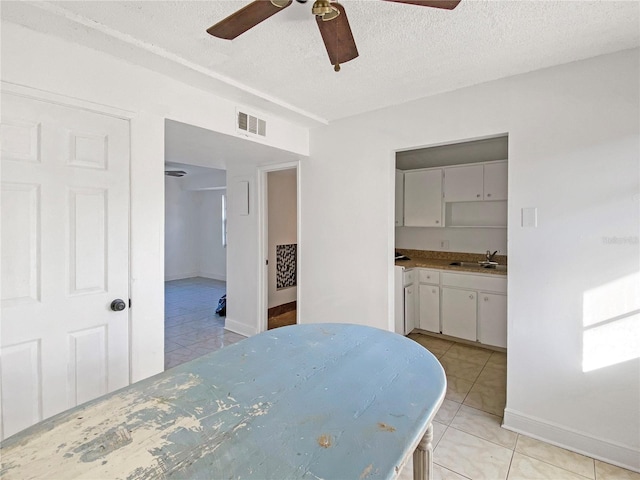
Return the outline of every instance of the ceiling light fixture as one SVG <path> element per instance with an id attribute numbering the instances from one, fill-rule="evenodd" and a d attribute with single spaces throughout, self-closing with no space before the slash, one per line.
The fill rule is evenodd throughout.
<path id="1" fill-rule="evenodd" d="M 312 7 L 312 11 L 313 15 L 319 16 L 323 17 L 326 14 L 331 13 L 333 9 L 328 0 L 316 0 Z"/>
<path id="2" fill-rule="evenodd" d="M 336 72 L 340 70 L 340 64 L 350 61 L 359 56 L 357 49 L 344 7 L 336 1 L 326 0 L 315 0 L 312 9 L 330 60 Z M 290 6 L 294 0 L 255 0 L 207 29 L 208 33 L 218 38 L 232 40 L 272 16 Z M 462 0 L 385 0 L 390 2 L 450 10 L 454 9 Z M 306 3 L 307 0 L 297 0 L 298 3 Z"/>

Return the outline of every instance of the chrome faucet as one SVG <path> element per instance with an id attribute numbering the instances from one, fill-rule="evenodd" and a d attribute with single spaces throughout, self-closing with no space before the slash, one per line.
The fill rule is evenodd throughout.
<path id="1" fill-rule="evenodd" d="M 487 250 L 486 253 L 486 262 L 484 263 L 493 264 L 498 264 L 494 260 L 495 255 L 499 252 L 498 251 L 494 251 L 492 254 L 490 250 Z"/>

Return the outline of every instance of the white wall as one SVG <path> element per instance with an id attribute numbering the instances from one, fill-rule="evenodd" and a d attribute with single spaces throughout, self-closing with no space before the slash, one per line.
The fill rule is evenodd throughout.
<path id="1" fill-rule="evenodd" d="M 509 133 L 509 207 L 508 248 L 509 258 L 507 426 L 627 467 L 640 469 L 640 359 L 633 358 L 591 371 L 583 371 L 583 348 L 589 349 L 588 319 L 605 320 L 617 315 L 624 321 L 612 322 L 612 327 L 629 327 L 602 349 L 621 350 L 639 329 L 631 316 L 640 287 L 639 216 L 639 51 L 632 50 L 484 84 L 347 119 L 311 131 L 311 158 L 301 165 L 302 213 L 300 322 L 352 322 L 392 329 L 394 218 L 394 151 L 499 134 Z M 522 207 L 538 208 L 538 228 L 522 228 L 520 215 Z M 626 281 L 628 288 L 607 288 Z"/>
<path id="2" fill-rule="evenodd" d="M 226 280 L 227 262 L 226 256 L 227 252 L 222 242 L 222 197 L 226 194 L 224 190 L 218 190 L 206 191 L 202 191 L 194 192 L 197 204 L 199 221 L 198 254 L 199 259 L 198 266 L 198 276 L 220 280 Z"/>
<path id="3" fill-rule="evenodd" d="M 297 244 L 297 173 L 294 169 L 267 172 L 268 185 L 268 308 L 273 307 L 296 301 L 297 295 L 297 286 L 277 290 L 276 285 L 276 245 Z"/>
<path id="4" fill-rule="evenodd" d="M 188 190 L 192 184 L 188 182 L 189 175 L 182 177 L 165 177 L 165 280 L 172 280 L 195 277 L 203 277 L 226 281 L 226 249 L 222 244 L 222 190 L 206 190 L 198 191 Z"/>
<path id="5" fill-rule="evenodd" d="M 404 249 L 480 253 L 498 250 L 501 255 L 507 255 L 507 228 L 443 228 L 395 227 L 395 247 Z M 444 248 L 440 245 L 442 241 L 448 242 L 448 248 Z"/>
<path id="6" fill-rule="evenodd" d="M 183 189 L 184 178 L 165 177 L 165 250 L 164 254 L 165 280 L 173 280 L 198 276 L 199 266 L 199 210 L 194 193 Z"/>
<path id="7" fill-rule="evenodd" d="M 167 118 L 234 136 L 236 103 L 203 91 L 160 74 L 125 62 L 103 53 L 46 35 L 3 21 L 1 31 L 2 81 L 25 86 L 129 111 L 133 117 L 131 124 L 131 293 L 134 306 L 131 311 L 132 382 L 164 370 L 163 331 L 164 261 L 164 122 Z M 266 115 L 269 125 L 269 139 L 258 143 L 303 155 L 308 154 L 308 131 L 278 117 Z M 236 277 L 234 285 L 228 281 L 227 290 L 240 290 L 236 295 L 242 299 L 245 286 L 242 277 Z M 223 161 L 212 160 L 210 167 L 226 168 Z M 256 318 L 255 311 L 241 313 L 248 315 L 248 322 Z M 257 242 L 253 236 L 248 247 L 257 249 Z M 241 263 L 245 258 L 244 252 L 239 252 Z M 254 265 L 252 277 L 258 276 Z"/>

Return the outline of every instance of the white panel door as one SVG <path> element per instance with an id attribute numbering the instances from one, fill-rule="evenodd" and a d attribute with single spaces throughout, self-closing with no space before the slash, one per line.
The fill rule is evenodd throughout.
<path id="1" fill-rule="evenodd" d="M 404 174 L 404 226 L 431 227 L 442 227 L 442 169 L 427 170 L 407 171 Z"/>
<path id="2" fill-rule="evenodd" d="M 0 358 L 1 388 L 1 435 L 5 438 L 47 417 L 129 384 L 129 263 L 129 121 L 80 109 L 3 93 L 0 131 L 2 172 L 1 185 L 1 292 L 2 312 Z M 125 309 L 113 312 L 110 305 L 116 297 L 125 300 Z"/>
<path id="3" fill-rule="evenodd" d="M 451 336 L 473 341 L 477 341 L 477 295 L 475 291 L 455 289 L 455 288 L 442 287 L 442 294 L 441 313 L 442 319 L 442 333 Z"/>

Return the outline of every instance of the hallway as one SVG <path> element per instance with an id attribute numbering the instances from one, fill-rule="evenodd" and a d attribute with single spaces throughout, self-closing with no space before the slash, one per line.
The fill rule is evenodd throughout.
<path id="1" fill-rule="evenodd" d="M 199 277 L 164 282 L 165 284 L 165 370 L 176 366 L 238 341 L 246 337 L 224 329 L 225 317 L 218 316 L 215 312 L 220 297 L 226 293 L 226 282 Z"/>

